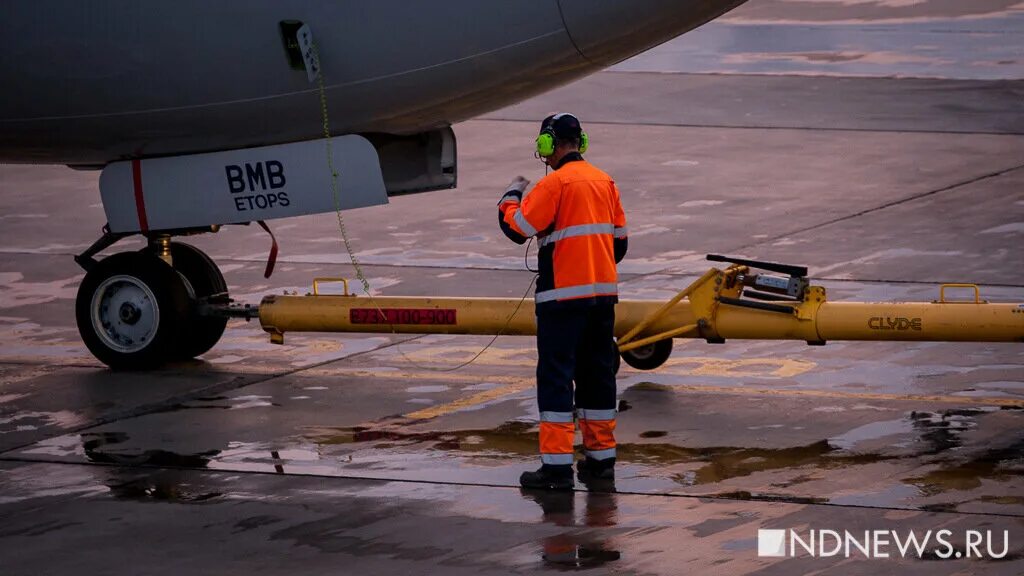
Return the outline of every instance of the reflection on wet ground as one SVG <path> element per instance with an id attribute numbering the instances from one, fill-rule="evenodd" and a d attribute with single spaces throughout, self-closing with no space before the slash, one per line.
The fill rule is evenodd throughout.
<path id="1" fill-rule="evenodd" d="M 1009 445 L 982 451 L 963 461 L 952 457 L 938 462 L 940 468 L 928 472 L 922 476 L 903 480 L 919 487 L 925 495 L 934 495 L 945 492 L 956 491 L 968 491 L 980 488 L 983 482 L 992 480 L 1004 482 L 1016 478 L 1024 478 L 1024 437 Z M 990 497 L 988 501 L 1001 502 L 1006 497 Z"/>
<path id="2" fill-rule="evenodd" d="M 585 510 L 580 519 L 575 510 L 577 495 L 572 492 L 521 490 L 523 498 L 540 506 L 543 512 L 542 521 L 563 528 L 584 528 L 573 530 L 565 530 L 541 540 L 542 558 L 545 563 L 564 568 L 591 568 L 621 559 L 621 552 L 612 548 L 615 543 L 606 538 L 604 533 L 593 529 L 617 525 L 617 497 L 614 493 L 588 491 L 584 497 Z"/>
<path id="3" fill-rule="evenodd" d="M 1024 436 L 1016 432 L 982 440 L 977 439 L 983 418 L 1022 412 L 975 406 L 934 411 L 911 410 L 898 419 L 873 421 L 816 441 L 780 447 L 734 446 L 679 442 L 678 428 L 621 434 L 617 485 L 591 490 L 685 495 L 744 500 L 848 504 L 885 507 L 953 510 L 969 502 L 1017 507 L 1024 501 L 1005 492 L 1024 477 Z M 82 433 L 74 445 L 67 436 L 43 443 L 23 453 L 26 457 L 66 457 L 81 454 L 88 462 L 138 467 L 235 470 L 323 476 L 353 476 L 369 478 L 419 478 L 431 481 L 510 486 L 518 471 L 530 466 L 536 458 L 537 430 L 533 421 L 513 420 L 492 428 L 430 428 L 431 424 L 388 416 L 375 423 L 356 426 L 300 426 L 297 435 L 266 442 L 231 442 L 218 446 L 195 444 L 192 452 L 177 452 L 132 441 L 128 432 L 113 430 Z M 870 477 L 881 472 L 890 479 L 828 494 L 819 491 L 823 483 L 847 477 Z M 278 404 L 266 403 L 264 408 L 272 410 Z"/>
<path id="4" fill-rule="evenodd" d="M 196 454 L 180 454 L 160 449 L 150 449 L 138 453 L 117 451 L 116 445 L 125 442 L 130 438 L 126 433 L 85 433 L 81 435 L 82 443 L 82 448 L 86 457 L 90 462 L 131 466 L 143 466 L 177 468 L 204 468 L 210 460 L 220 452 L 216 449 Z M 116 446 L 112 451 L 108 446 Z"/>

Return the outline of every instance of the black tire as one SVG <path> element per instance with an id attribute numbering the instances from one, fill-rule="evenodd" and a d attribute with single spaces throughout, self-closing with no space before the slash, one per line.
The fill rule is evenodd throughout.
<path id="1" fill-rule="evenodd" d="M 654 343 L 621 353 L 622 359 L 630 366 L 636 369 L 643 370 L 652 370 L 657 368 L 664 364 L 670 356 L 672 351 L 672 339 L 665 339 Z"/>
<path id="2" fill-rule="evenodd" d="M 174 359 L 174 344 L 188 333 L 190 304 L 187 287 L 181 276 L 163 260 L 147 253 L 129 252 L 112 255 L 99 262 L 86 275 L 79 288 L 76 300 L 76 320 L 81 337 L 92 354 L 103 363 L 114 369 L 152 369 Z"/>
<path id="3" fill-rule="evenodd" d="M 217 343 L 224 333 L 228 319 L 224 317 L 202 316 L 198 315 L 194 301 L 220 293 L 227 294 L 227 285 L 222 273 L 211 258 L 197 248 L 185 243 L 171 242 L 171 255 L 174 269 L 184 277 L 191 289 L 191 295 L 194 299 L 190 308 L 190 333 L 176 343 L 175 350 L 177 359 L 190 359 L 206 353 Z"/>

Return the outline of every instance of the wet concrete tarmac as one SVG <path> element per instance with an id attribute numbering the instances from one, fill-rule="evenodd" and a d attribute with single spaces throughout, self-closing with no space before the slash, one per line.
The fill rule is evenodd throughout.
<path id="1" fill-rule="evenodd" d="M 73 298 L 82 274 L 69 258 L 92 242 L 103 222 L 95 174 L 54 167 L 2 166 L 0 181 L 0 574 L 361 573 L 503 574 L 586 569 L 593 573 L 926 574 L 1020 574 L 1024 570 L 1024 352 L 1019 344 L 831 343 L 821 348 L 786 342 L 681 342 L 667 365 L 654 372 L 620 371 L 619 469 L 614 487 L 577 485 L 578 492 L 552 495 L 520 492 L 517 473 L 537 465 L 532 339 L 505 337 L 464 370 L 449 371 L 487 344 L 480 337 L 288 335 L 285 346 L 271 345 L 256 325 L 233 320 L 222 342 L 200 360 L 148 373 L 109 372 L 88 355 L 73 323 Z M 579 112 L 594 143 L 588 157 L 617 177 L 630 221 L 630 254 L 622 266 L 625 297 L 666 299 L 707 267 L 702 255 L 713 251 L 804 264 L 835 300 L 932 300 L 941 281 L 977 281 L 990 301 L 1024 301 L 1021 242 L 1024 232 L 1024 131 L 1020 80 L 988 81 L 968 70 L 924 80 L 675 74 L 706 70 L 675 58 L 676 43 L 618 68 L 668 65 L 658 73 L 608 72 L 458 127 L 461 184 L 457 190 L 393 199 L 392 205 L 344 214 L 370 283 L 380 294 L 522 296 L 529 283 L 521 248 L 505 241 L 494 225 L 494 201 L 517 172 L 535 180 L 544 172 L 529 155 L 537 119 L 556 108 Z M 274 277 L 261 277 L 269 240 L 257 229 L 234 227 L 193 241 L 218 260 L 235 297 L 255 303 L 265 293 L 306 292 L 314 275 L 353 275 L 331 214 L 273 223 L 283 249 Z M 764 558 L 757 556 L 758 528 L 841 530 L 974 530 L 1009 531 L 1009 546 L 1003 560 L 954 559 Z M 999 3 L 920 3 L 777 2 L 752 3 L 714 27 L 795 26 L 793 13 L 828 14 L 820 35 L 837 26 L 895 26 L 933 13 L 963 28 L 1001 17 Z M 700 37 L 687 36 L 700 50 L 719 52 Z M 882 76 L 917 75 L 898 64 Z M 1002 29 L 1020 27 L 1014 14 Z"/>
<path id="2" fill-rule="evenodd" d="M 1024 60 L 1019 49 L 1024 30 L 1024 9 L 1014 0 L 960 2 L 945 0 L 860 0 L 754 0 L 717 21 L 612 68 L 617 71 L 837 76 L 850 77 L 949 78 L 981 80 L 1012 79 L 1024 77 Z"/>

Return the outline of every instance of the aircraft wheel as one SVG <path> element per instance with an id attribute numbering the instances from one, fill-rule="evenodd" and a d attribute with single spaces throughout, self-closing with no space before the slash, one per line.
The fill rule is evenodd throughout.
<path id="1" fill-rule="evenodd" d="M 672 339 L 665 339 L 657 342 L 621 353 L 622 359 L 629 365 L 634 368 L 641 370 L 652 370 L 657 368 L 664 364 L 670 356 L 672 351 Z"/>
<path id="2" fill-rule="evenodd" d="M 96 358 L 114 369 L 147 369 L 156 367 L 174 358 L 174 346 L 188 330 L 190 305 L 187 287 L 182 277 L 164 261 L 150 254 L 133 252 L 114 254 L 99 262 L 86 275 L 79 288 L 76 300 L 76 319 L 79 331 L 87 347 Z"/>
<path id="3" fill-rule="evenodd" d="M 183 276 L 191 288 L 190 295 L 194 300 L 222 293 L 227 295 L 227 285 L 221 272 L 212 259 L 197 248 L 188 244 L 171 242 L 171 255 L 174 269 Z M 176 343 L 177 358 L 189 359 L 206 353 L 218 342 L 225 330 L 228 319 L 224 317 L 200 316 L 196 312 L 193 299 L 190 315 L 190 327 L 187 335 Z"/>

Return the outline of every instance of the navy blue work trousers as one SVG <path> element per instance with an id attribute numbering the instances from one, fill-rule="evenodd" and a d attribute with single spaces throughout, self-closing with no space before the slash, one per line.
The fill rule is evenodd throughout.
<path id="1" fill-rule="evenodd" d="M 591 306 L 540 311 L 537 316 L 537 341 L 539 358 L 537 369 L 537 396 L 540 412 L 572 413 L 574 409 L 613 410 L 616 406 L 616 392 L 615 369 L 618 351 L 613 338 L 615 304 L 611 303 L 598 303 Z"/>

